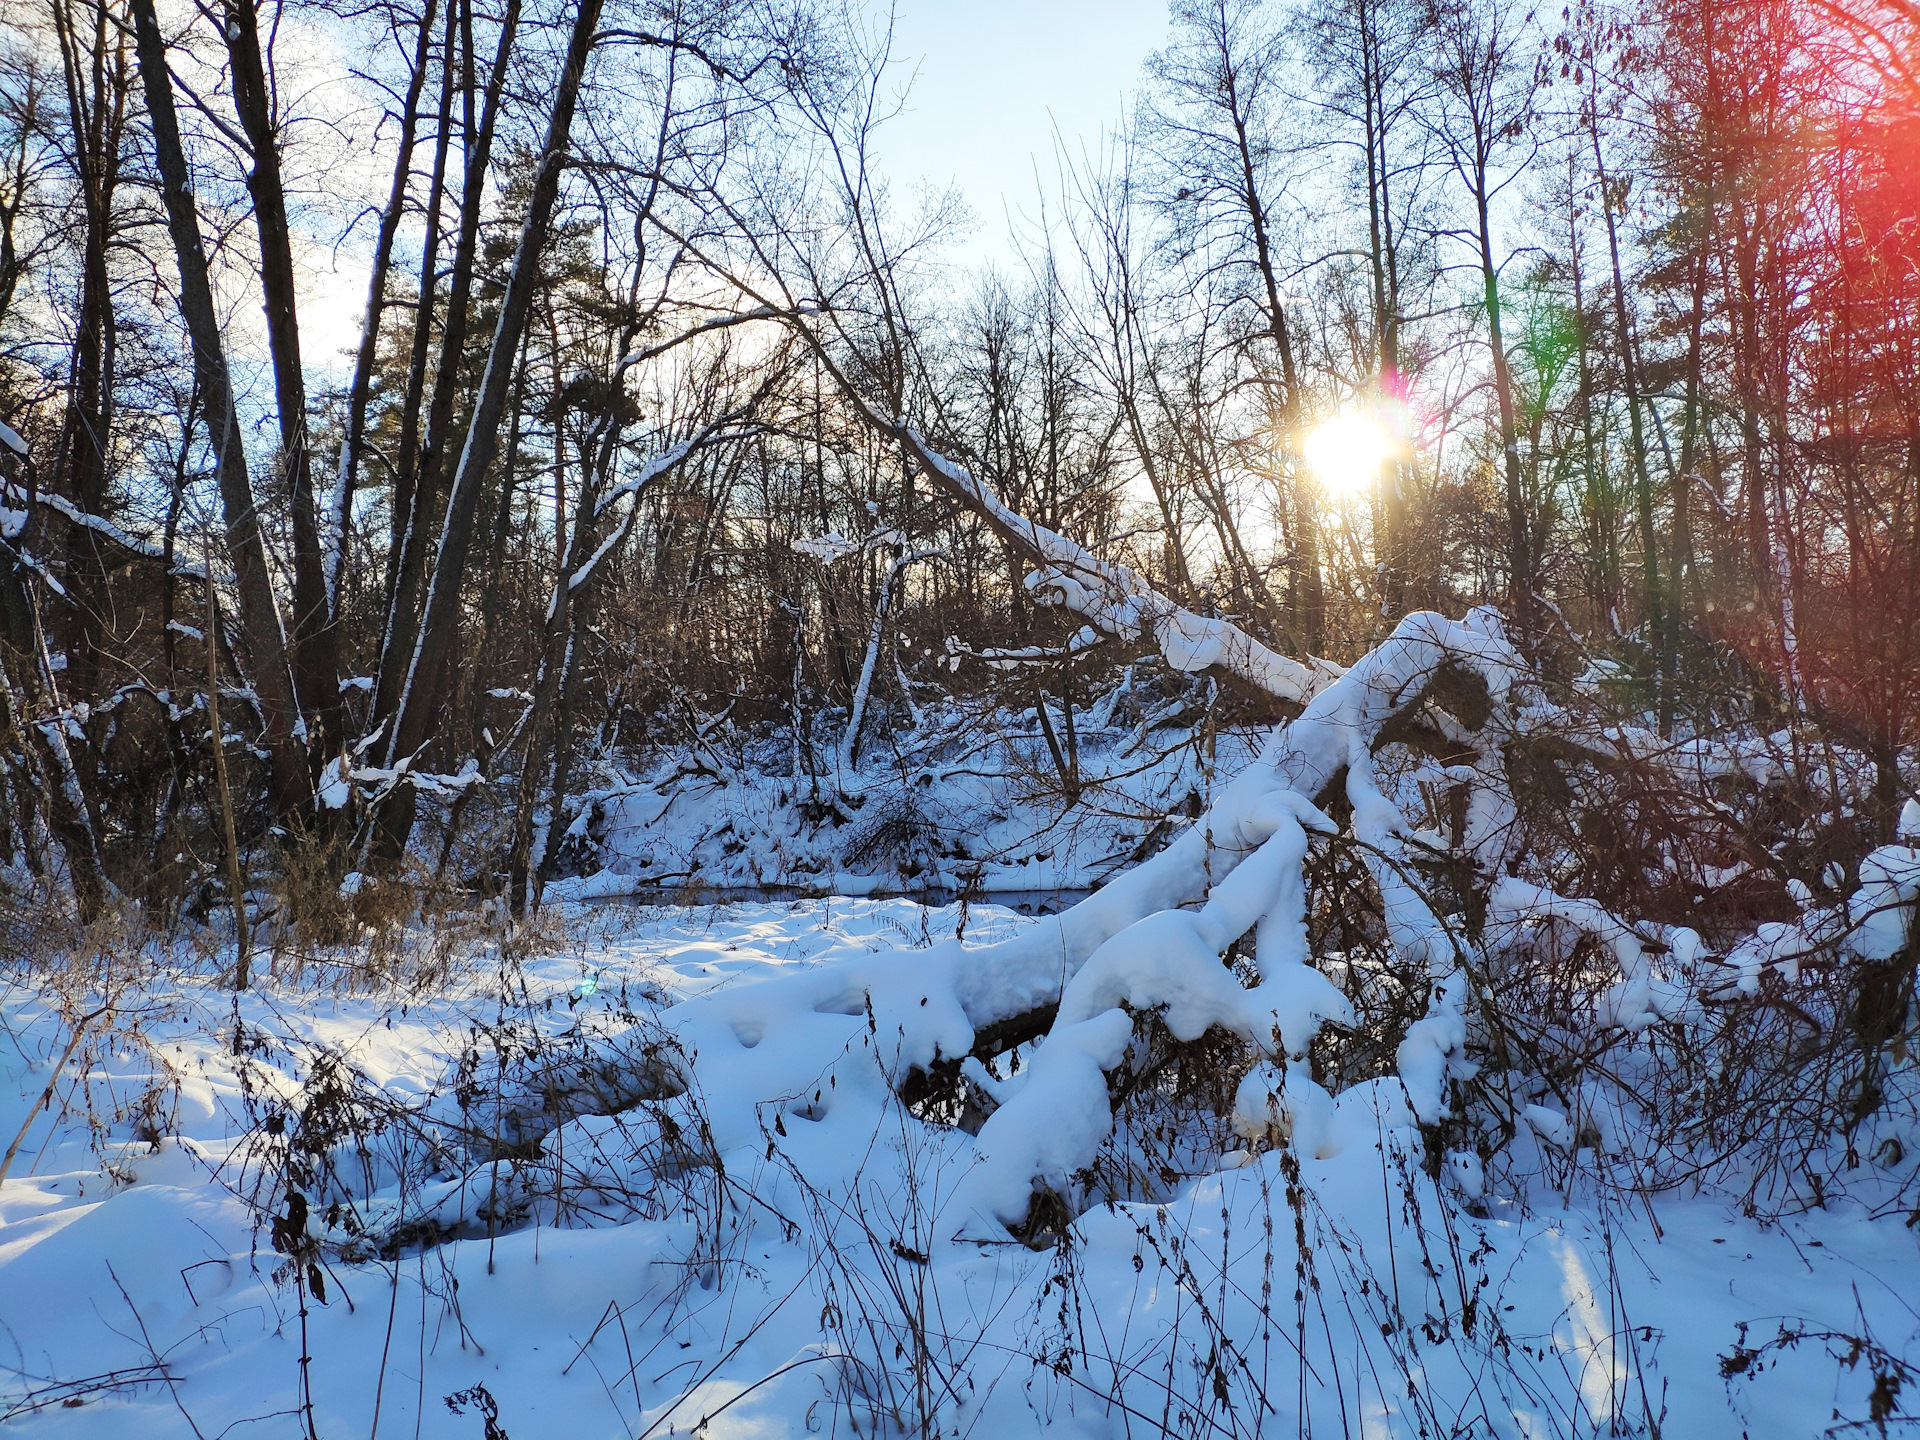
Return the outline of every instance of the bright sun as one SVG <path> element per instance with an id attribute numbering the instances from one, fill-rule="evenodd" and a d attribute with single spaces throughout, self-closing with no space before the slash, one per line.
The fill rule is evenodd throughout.
<path id="1" fill-rule="evenodd" d="M 1350 406 L 1341 410 L 1307 435 L 1303 449 L 1308 465 L 1329 489 L 1343 493 L 1362 493 L 1377 481 L 1381 465 L 1393 451 L 1393 441 L 1372 414 Z"/>

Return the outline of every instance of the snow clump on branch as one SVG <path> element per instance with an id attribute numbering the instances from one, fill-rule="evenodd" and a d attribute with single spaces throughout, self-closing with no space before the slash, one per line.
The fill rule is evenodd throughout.
<path id="1" fill-rule="evenodd" d="M 1300 1058 L 1324 1022 L 1352 1023 L 1352 1008 L 1307 953 L 1303 867 L 1310 833 L 1331 834 L 1336 825 L 1313 803 L 1347 771 L 1361 839 L 1386 854 L 1407 822 L 1373 784 L 1368 754 L 1390 719 L 1420 702 L 1444 666 L 1456 666 L 1479 678 L 1492 705 L 1485 726 L 1498 732 L 1521 664 L 1491 612 L 1475 612 L 1459 623 L 1429 613 L 1409 616 L 1388 640 L 1316 696 L 1198 821 L 1162 851 L 1076 906 L 998 945 L 969 949 L 956 940 L 908 954 L 853 956 L 797 975 L 701 997 L 662 1014 L 710 1107 L 720 1147 L 755 1143 L 763 1106 L 821 1121 L 853 1097 L 973 1055 L 984 1031 L 1058 1009 L 1021 1082 L 983 1125 L 954 1205 L 961 1234 L 1004 1233 L 1021 1225 L 1038 1191 L 1064 1192 L 1112 1131 L 1105 1076 L 1126 1058 L 1136 1012 L 1162 1009 L 1173 1036 L 1190 1041 L 1215 1026 L 1247 1042 L 1268 1062 Z M 1436 976 L 1433 1009 L 1402 1056 L 1402 1079 L 1422 1120 L 1439 1114 L 1448 1059 L 1465 1039 L 1459 1009 L 1463 988 L 1438 919 L 1384 867 L 1396 945 L 1420 953 Z M 1258 981 L 1246 988 L 1219 962 L 1222 952 L 1251 930 Z M 1405 1102 L 1366 1089 L 1359 1100 L 1370 1129 L 1384 1116 L 1412 1118 Z M 1303 1077 L 1286 1081 L 1290 1112 L 1323 1111 Z"/>

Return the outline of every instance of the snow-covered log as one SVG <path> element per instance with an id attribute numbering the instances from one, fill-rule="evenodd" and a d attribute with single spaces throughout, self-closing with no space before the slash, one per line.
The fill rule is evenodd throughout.
<path id="1" fill-rule="evenodd" d="M 1274 737 L 1265 754 L 1204 821 L 1206 903 L 1197 911 L 1168 908 L 1146 916 L 1108 938 L 1066 981 L 1053 1029 L 1034 1057 L 1032 1076 L 1013 1101 L 988 1117 L 959 1200 L 966 1227 L 1020 1229 L 1036 1191 L 1067 1192 L 1074 1174 L 1091 1163 L 1113 1123 L 1102 1090 L 1098 1107 L 1085 1100 L 1087 1061 L 1111 1071 L 1124 1057 L 1133 1026 L 1125 1011 L 1160 1010 L 1174 1039 L 1190 1042 L 1215 1025 L 1247 1041 L 1267 1063 L 1301 1059 L 1323 1020 L 1353 1021 L 1347 999 L 1312 964 L 1307 948 L 1303 864 L 1308 832 L 1336 828 L 1310 801 L 1346 769 L 1356 837 L 1370 848 L 1394 947 L 1404 958 L 1424 960 L 1434 979 L 1432 1007 L 1400 1046 L 1400 1076 L 1415 1112 L 1424 1123 L 1439 1118 L 1448 1057 L 1464 1044 L 1463 988 L 1444 928 L 1394 864 L 1405 820 L 1373 783 L 1370 750 L 1388 719 L 1419 699 L 1445 663 L 1462 665 L 1483 680 L 1498 718 L 1520 665 L 1491 613 L 1477 612 L 1457 626 L 1429 613 L 1414 615 Z M 1220 962 L 1223 951 L 1253 930 L 1258 984 L 1244 988 Z M 1278 1082 L 1289 1126 L 1294 1108 L 1319 1114 L 1324 1091 L 1282 1070 Z M 1234 868 L 1213 867 L 1214 846 L 1224 836 Z M 1242 1128 L 1258 1130 L 1258 1115 L 1241 1114 Z M 1058 1046 L 1068 1058 L 1055 1065 L 1046 1058 Z M 1069 1126 L 1057 1122 L 1063 1110 L 1079 1117 Z M 1239 1111 L 1260 1108 L 1243 1094 Z"/>
<path id="2" fill-rule="evenodd" d="M 763 1127 L 782 1114 L 820 1122 L 858 1095 L 873 1101 L 929 1073 L 994 1055 L 1049 1030 L 1021 1087 L 982 1129 L 964 1207 L 978 1223 L 1017 1228 L 1036 1189 L 1059 1191 L 1111 1130 L 1101 1074 L 1123 1058 L 1133 1023 L 1124 1010 L 1164 1009 L 1169 1029 L 1187 1039 L 1218 1025 L 1277 1062 L 1302 1054 L 1322 1021 L 1350 1019 L 1347 1002 L 1307 956 L 1302 862 L 1310 833 L 1334 828 L 1313 800 L 1337 794 L 1340 779 L 1452 667 L 1476 677 L 1497 720 L 1521 665 L 1490 612 L 1476 612 L 1460 623 L 1426 613 L 1409 616 L 1383 644 L 1313 698 L 1196 822 L 1164 849 L 1067 911 L 998 944 L 970 948 L 956 939 L 923 950 L 855 954 L 767 982 L 722 990 L 682 1003 L 659 1017 L 688 1088 L 704 1098 L 718 1150 L 761 1144 Z M 659 1093 L 661 1046 L 640 1046 L 649 1074 L 628 1084 L 615 1046 L 588 1063 L 596 1087 L 615 1093 Z M 497 1099 L 526 1139 L 567 1114 L 531 1093 Z M 1243 988 L 1220 963 L 1222 950 L 1253 930 L 1259 983 Z M 1440 1001 L 1440 1028 L 1457 1025 L 1458 989 Z M 1380 814 L 1367 823 L 1375 842 L 1405 823 Z M 1434 1036 L 1441 1063 L 1459 1041 Z M 1436 1107 L 1440 1073 L 1422 1091 Z M 1441 946 L 1429 945 L 1430 963 L 1442 972 Z"/>

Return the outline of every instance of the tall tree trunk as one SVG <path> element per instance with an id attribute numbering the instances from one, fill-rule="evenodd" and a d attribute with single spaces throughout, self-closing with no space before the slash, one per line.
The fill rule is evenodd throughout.
<path id="1" fill-rule="evenodd" d="M 1534 561 L 1531 551 L 1529 515 L 1519 448 L 1517 416 L 1511 373 L 1505 349 L 1500 306 L 1499 275 L 1491 243 L 1489 177 L 1484 163 L 1476 163 L 1472 177 L 1477 239 L 1495 385 L 1499 432 L 1505 482 L 1508 531 L 1510 601 L 1523 648 L 1530 648 L 1536 637 L 1534 591 Z"/>
<path id="2" fill-rule="evenodd" d="M 66 406 L 50 478 L 51 488 L 91 515 L 103 512 L 107 502 L 118 330 L 107 263 L 118 183 L 129 77 L 123 44 L 113 29 L 107 5 L 77 6 L 73 0 L 55 0 L 51 9 L 62 68 L 72 146 L 71 161 L 77 179 L 84 229 L 80 283 Z M 100 688 L 99 670 L 107 639 L 104 619 L 112 610 L 98 535 L 84 526 L 67 526 L 66 531 L 67 584 L 73 601 L 62 613 L 67 689 L 77 699 L 95 699 Z M 77 764 L 90 770 L 84 748 Z"/>
<path id="3" fill-rule="evenodd" d="M 1581 427 L 1583 518 L 1587 528 L 1589 585 L 1596 617 L 1605 621 L 1611 631 L 1616 599 L 1612 508 L 1601 488 L 1607 483 L 1593 421 L 1594 382 L 1580 243 L 1576 183 L 1571 158 L 1569 162 L 1569 254 L 1577 339 L 1577 405 Z"/>
<path id="4" fill-rule="evenodd" d="M 1738 287 L 1730 308 L 1736 391 L 1739 398 L 1743 467 L 1743 505 L 1749 578 L 1756 619 L 1764 619 L 1772 610 L 1772 529 L 1768 518 L 1766 468 L 1761 428 L 1757 286 L 1759 282 L 1755 218 L 1746 205 L 1735 207 L 1734 266 L 1730 277 Z"/>
<path id="5" fill-rule="evenodd" d="M 235 990 L 248 989 L 250 966 L 250 939 L 245 890 L 235 818 L 235 807 L 226 760 L 224 732 L 220 714 L 218 647 L 216 638 L 220 632 L 217 583 L 210 566 L 205 581 L 205 602 L 206 708 L 215 784 L 220 807 L 225 871 L 236 936 Z"/>
<path id="6" fill-rule="evenodd" d="M 1369 257 L 1378 359 L 1377 387 L 1382 401 L 1404 410 L 1406 395 L 1400 368 L 1399 280 L 1391 205 L 1385 97 L 1378 38 L 1371 7 L 1363 6 L 1359 21 L 1362 48 L 1363 134 L 1368 202 Z M 1384 569 L 1384 600 L 1390 625 L 1409 609 L 1409 490 L 1412 479 L 1410 457 L 1404 434 L 1395 436 L 1401 442 L 1387 460 L 1381 483 L 1385 532 L 1378 550 Z"/>
<path id="7" fill-rule="evenodd" d="M 341 703 L 336 633 L 330 619 L 314 489 L 289 218 L 279 157 L 279 132 L 258 33 L 255 0 L 226 0 L 224 32 L 232 68 L 235 109 L 253 154 L 248 183 L 259 242 L 267 334 L 275 380 L 282 464 L 288 487 L 292 549 L 292 610 L 289 643 L 297 700 L 309 730 L 310 764 L 327 759 L 339 744 Z"/>
<path id="8" fill-rule="evenodd" d="M 612 472 L 624 426 L 622 409 L 627 361 L 623 358 L 615 367 L 608 407 L 583 439 L 581 450 L 583 473 L 570 544 L 563 531 L 556 534 L 557 574 L 542 633 L 534 696 L 527 721 L 526 758 L 522 766 L 509 859 L 509 903 L 515 916 L 524 913 L 530 899 L 537 908 L 544 879 L 558 850 L 556 828 L 564 806 L 571 756 L 571 728 L 577 684 L 579 650 L 586 636 L 588 592 L 575 596 L 576 582 L 592 580 L 597 512 Z M 534 816 L 549 767 L 544 747 L 550 716 L 553 783 L 548 788 L 549 828 L 538 867 L 531 863 Z M 638 287 L 643 265 L 636 260 L 633 291 L 628 295 L 628 318 L 617 341 L 616 354 L 628 357 L 647 318 L 638 302 Z M 644 216 L 650 213 L 657 189 L 647 200 L 635 225 L 635 243 L 641 257 L 645 257 Z M 515 388 L 524 380 L 525 342 L 522 338 L 521 374 Z M 636 494 L 631 504 L 638 508 L 642 497 Z M 517 442 L 518 416 L 512 434 Z"/>
<path id="9" fill-rule="evenodd" d="M 435 519 L 443 502 L 446 464 L 470 316 L 473 271 L 493 141 L 503 89 L 516 36 L 520 0 L 508 0 L 483 105 L 476 125 L 470 0 L 454 0 L 449 13 L 450 44 L 454 16 L 458 14 L 462 40 L 463 167 L 461 211 L 439 353 L 427 415 L 425 439 L 408 508 L 387 642 L 396 657 L 408 657 L 417 635 L 419 605 Z"/>
<path id="10" fill-rule="evenodd" d="M 1589 134 L 1600 190 L 1611 265 L 1613 307 L 1629 416 L 1631 451 L 1630 461 L 1635 485 L 1636 510 L 1643 557 L 1643 604 L 1656 658 L 1658 719 L 1662 735 L 1671 729 L 1674 639 L 1660 577 L 1660 554 L 1653 504 L 1653 489 L 1647 462 L 1635 341 L 1627 305 L 1624 275 L 1618 242 L 1614 200 L 1600 140 L 1596 100 L 1589 114 Z"/>
<path id="11" fill-rule="evenodd" d="M 284 820 L 303 825 L 313 794 L 310 774 L 295 734 L 298 713 L 282 623 L 249 475 L 174 105 L 164 46 L 152 0 L 131 0 L 143 79 L 171 239 L 180 276 L 180 309 L 191 339 L 196 377 L 216 458 L 228 548 L 235 574 L 237 596 L 270 756 L 276 805 Z"/>
<path id="12" fill-rule="evenodd" d="M 1297 606 L 1302 643 L 1308 655 L 1319 654 L 1325 647 L 1325 592 L 1320 559 L 1318 505 L 1309 481 L 1300 468 L 1304 407 L 1292 336 L 1287 321 L 1263 203 L 1259 193 L 1247 122 L 1236 93 L 1228 96 L 1244 190 L 1242 198 L 1251 224 L 1257 266 L 1262 280 L 1269 332 L 1280 356 L 1283 387 L 1279 404 L 1286 445 L 1293 466 L 1292 489 L 1296 566 L 1301 592 Z"/>
<path id="13" fill-rule="evenodd" d="M 452 484 L 417 641 L 410 656 L 387 751 L 388 765 L 413 756 L 423 748 L 439 716 L 444 678 L 438 662 L 452 638 L 478 504 L 487 471 L 499 451 L 501 421 L 535 287 L 570 142 L 573 116 L 596 35 L 602 0 L 580 0 L 529 202 L 479 391 Z M 382 817 L 382 829 L 391 841 L 401 830 L 400 817 L 411 818 L 413 787 L 401 786 L 388 798 L 395 815 Z"/>
<path id="14" fill-rule="evenodd" d="M 481 604 L 482 637 L 478 650 L 470 730 L 472 741 L 479 753 L 483 773 L 488 769 L 495 746 L 483 739 L 485 702 L 500 663 L 497 646 L 501 630 L 501 578 L 505 570 L 507 542 L 511 532 L 512 504 L 517 489 L 516 474 L 522 431 L 526 368 L 526 339 L 524 335 L 509 411 L 509 429 L 498 502 L 489 533 L 489 554 L 484 574 Z"/>
<path id="15" fill-rule="evenodd" d="M 1704 426 L 1702 398 L 1703 367 L 1702 344 L 1710 238 L 1713 232 L 1710 226 L 1697 242 L 1698 250 L 1692 261 L 1691 297 L 1687 336 L 1687 368 L 1684 393 L 1681 446 L 1671 486 L 1673 515 L 1672 556 L 1669 572 L 1672 577 L 1672 598 L 1677 616 L 1687 613 L 1690 599 L 1698 601 L 1698 595 L 1688 596 L 1696 567 L 1691 512 L 1691 496 Z"/>
<path id="16" fill-rule="evenodd" d="M 451 131 L 456 43 L 455 8 L 450 2 L 443 51 L 436 135 L 425 217 L 425 232 L 419 271 L 418 294 L 400 422 L 390 500 L 389 538 L 384 586 L 383 632 L 370 723 L 374 729 L 390 721 L 398 702 L 408 656 L 401 643 L 401 633 L 411 634 L 411 607 L 403 611 L 399 603 L 405 557 L 409 552 L 408 528 L 414 517 L 413 501 L 422 457 L 419 442 L 420 423 L 426 391 L 426 374 L 432 347 L 432 323 L 437 286 L 440 220 Z"/>
<path id="17" fill-rule="evenodd" d="M 571 776 L 571 732 L 578 696 L 582 663 L 581 651 L 588 632 L 588 608 L 582 596 L 582 603 L 575 605 L 561 666 L 553 717 L 552 778 L 548 787 L 549 821 L 540 861 L 533 874 L 533 901 L 536 906 L 556 862 L 564 829 L 561 824 Z"/>
<path id="18" fill-rule="evenodd" d="M 362 335 L 346 402 L 345 430 L 338 461 L 334 492 L 326 514 L 323 542 L 329 624 L 338 625 L 341 573 L 345 562 L 353 499 L 364 440 L 373 369 L 376 361 L 394 241 L 405 207 L 419 120 L 419 103 L 430 61 L 436 0 L 426 0 L 419 21 L 414 58 L 400 117 L 400 131 L 393 178 L 375 242 Z"/>

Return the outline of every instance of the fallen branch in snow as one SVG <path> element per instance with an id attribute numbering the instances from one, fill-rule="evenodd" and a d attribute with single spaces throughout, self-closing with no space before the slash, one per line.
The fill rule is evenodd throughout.
<path id="1" fill-rule="evenodd" d="M 1323 1019 L 1347 1017 L 1345 999 L 1306 961 L 1301 866 L 1308 831 L 1333 828 L 1313 802 L 1337 794 L 1342 776 L 1446 675 L 1471 674 L 1482 723 L 1496 723 L 1521 666 L 1491 613 L 1478 612 L 1463 623 L 1424 613 L 1408 617 L 1385 642 L 1312 700 L 1199 820 L 1161 852 L 1070 909 L 994 946 L 970 949 L 955 940 L 909 954 L 857 955 L 793 975 L 690 1000 L 662 1014 L 697 1084 L 711 1099 L 716 1141 L 722 1150 L 754 1140 L 746 1118 L 767 1102 L 816 1119 L 847 1095 L 874 1087 L 924 1091 L 957 1080 L 964 1059 L 990 1057 L 1046 1031 L 1017 1103 L 987 1120 L 968 1184 L 969 1207 L 989 1223 L 1020 1227 L 1037 1178 L 1049 1195 L 1092 1156 L 1111 1124 L 1102 1072 L 1119 1063 L 1133 1030 L 1119 1002 L 1138 1010 L 1168 1006 L 1168 1023 L 1180 1037 L 1220 1025 L 1276 1059 L 1302 1051 Z M 1410 1079 L 1421 1114 L 1435 1113 L 1463 982 L 1453 980 L 1435 1064 L 1424 1059 Z M 1220 952 L 1252 928 L 1261 984 L 1244 990 L 1219 963 Z M 609 1052 L 599 1073 L 618 1086 L 623 1061 Z M 1405 823 L 1383 815 L 1368 823 L 1376 838 Z M 512 1101 L 533 1125 L 541 1106 Z"/>
<path id="2" fill-rule="evenodd" d="M 1258 698 L 1302 705 L 1341 675 L 1340 667 L 1316 658 L 1309 665 L 1279 654 L 1226 618 L 1201 616 L 1158 592 L 1132 568 L 1101 559 L 1072 540 L 1010 509 L 988 485 L 931 447 L 921 433 L 902 416 L 887 413 L 863 395 L 844 370 L 833 348 L 810 322 L 823 311 L 816 305 L 797 301 L 779 285 L 740 274 L 710 253 L 708 246 L 656 218 L 655 223 L 688 252 L 713 268 L 754 303 L 742 317 L 776 319 L 801 339 L 870 428 L 901 446 L 931 483 L 975 511 L 999 535 L 1037 567 L 1023 583 L 1043 603 L 1057 603 L 1078 614 L 1102 632 L 1124 639 L 1152 643 L 1173 668 L 1188 672 L 1208 671 Z"/>
<path id="3" fill-rule="evenodd" d="M 19 1130 L 0 1162 L 0 1182 L 3 1182 L 40 1111 L 50 1103 L 64 1068 L 83 1038 L 87 1029 L 93 1022 L 109 1012 L 113 1007 L 109 1005 L 100 1007 L 73 1021 L 68 1042 L 50 1071 L 48 1080 L 40 1095 L 29 1107 Z"/>
<path id="4" fill-rule="evenodd" d="M 1073 659 L 1103 643 L 1104 638 L 1091 628 L 1083 626 L 1062 647 L 1034 646 L 1011 648 L 990 648 L 975 650 L 950 637 L 947 651 L 951 663 L 957 664 L 959 657 L 981 659 L 992 669 L 1003 670 L 1031 664 L 1051 666 Z"/>
<path id="5" fill-rule="evenodd" d="M 92 1397 L 114 1395 L 132 1391 L 142 1386 L 171 1383 L 173 1379 L 164 1360 L 156 1359 L 66 1380 L 48 1378 L 15 1397 L 10 1397 L 4 1408 L 0 1408 L 0 1424 L 55 1407 L 76 1408 Z"/>
<path id="6" fill-rule="evenodd" d="M 1175 670 L 1212 673 L 1256 697 L 1303 705 L 1342 674 L 1341 668 L 1317 659 L 1307 665 L 1275 652 L 1227 618 L 1201 616 L 1158 592 L 1132 568 L 1101 559 L 1070 539 L 1010 509 L 987 484 L 931 448 L 917 430 L 903 421 L 886 417 L 855 395 L 856 408 L 872 427 L 902 446 L 932 483 L 973 510 L 1037 568 L 1023 579 L 1024 588 L 1043 604 L 1058 604 L 1087 620 L 1094 628 L 1120 639 L 1152 643 Z"/>

